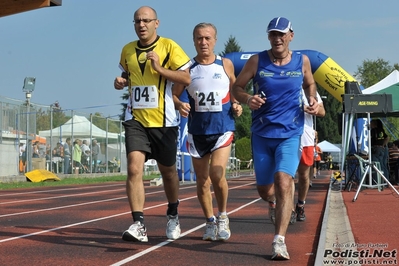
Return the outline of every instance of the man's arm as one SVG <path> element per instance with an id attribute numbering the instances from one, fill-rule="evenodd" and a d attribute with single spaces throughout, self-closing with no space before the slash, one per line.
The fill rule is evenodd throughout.
<path id="1" fill-rule="evenodd" d="M 234 66 L 231 60 L 227 58 L 222 58 L 224 69 L 229 78 L 230 83 L 229 88 L 230 92 L 232 91 L 232 87 L 236 80 L 236 78 L 234 72 Z M 232 110 L 234 115 L 238 117 L 242 114 L 242 107 L 238 101 L 237 101 L 232 93 L 230 93 L 230 100 L 232 104 L 231 107 Z"/>
<path id="2" fill-rule="evenodd" d="M 172 90 L 173 96 L 173 100 L 175 105 L 175 109 L 179 111 L 179 112 L 182 117 L 187 117 L 189 113 L 191 108 L 189 104 L 181 101 L 180 100 L 181 93 L 184 91 L 185 87 L 183 84 L 175 83 L 173 86 Z"/>
<path id="3" fill-rule="evenodd" d="M 191 81 L 190 75 L 188 71 L 187 72 L 190 61 L 188 61 L 186 65 L 181 68 L 181 70 L 174 70 L 168 69 L 160 65 L 159 58 L 159 57 L 155 51 L 151 51 L 147 53 L 147 60 L 151 60 L 151 65 L 154 70 L 158 72 L 158 74 L 162 76 L 166 79 L 174 83 L 179 83 L 184 85 L 185 86 L 189 85 Z"/>
<path id="4" fill-rule="evenodd" d="M 257 109 L 263 104 L 265 103 L 265 100 L 257 95 L 251 95 L 246 92 L 245 88 L 249 81 L 255 76 L 257 68 L 259 57 L 256 53 L 248 59 L 242 70 L 238 76 L 232 88 L 233 95 L 237 101 L 243 104 L 247 104 L 252 110 Z"/>

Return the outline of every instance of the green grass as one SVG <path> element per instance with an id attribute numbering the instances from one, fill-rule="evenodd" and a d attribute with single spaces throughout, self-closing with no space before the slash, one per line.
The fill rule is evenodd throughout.
<path id="1" fill-rule="evenodd" d="M 19 188 L 45 187 L 57 186 L 70 185 L 82 185 L 100 183 L 111 182 L 115 182 L 126 181 L 126 175 L 122 175 L 118 176 L 114 176 L 94 177 L 78 177 L 64 178 L 59 181 L 32 182 L 27 181 L 21 182 L 0 183 L 0 190 L 14 189 Z M 150 180 L 156 178 L 160 176 L 159 174 L 151 174 L 153 175 L 144 176 L 143 179 L 146 180 Z"/>

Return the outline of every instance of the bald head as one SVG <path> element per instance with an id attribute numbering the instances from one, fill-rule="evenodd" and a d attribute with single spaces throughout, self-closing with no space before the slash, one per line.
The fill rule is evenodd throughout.
<path id="1" fill-rule="evenodd" d="M 151 16 L 153 18 L 157 19 L 157 12 L 151 7 L 147 6 L 143 6 L 141 7 L 135 11 L 134 16 L 135 19 L 138 15 L 139 14 L 147 14 Z"/>

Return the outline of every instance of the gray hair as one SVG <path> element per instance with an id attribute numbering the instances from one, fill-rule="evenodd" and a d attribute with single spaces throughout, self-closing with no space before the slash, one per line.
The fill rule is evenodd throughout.
<path id="1" fill-rule="evenodd" d="M 198 24 L 194 27 L 193 32 L 193 39 L 195 39 L 195 31 L 200 28 L 204 28 L 211 27 L 214 29 L 215 33 L 215 39 L 217 39 L 217 29 L 214 24 L 210 23 L 203 22 Z"/>

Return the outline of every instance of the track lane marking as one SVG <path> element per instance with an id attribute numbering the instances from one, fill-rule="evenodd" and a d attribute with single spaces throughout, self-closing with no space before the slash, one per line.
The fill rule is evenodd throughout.
<path id="1" fill-rule="evenodd" d="M 169 240 L 167 240 L 149 248 L 142 251 L 136 254 L 117 262 L 113 264 L 110 265 L 112 266 L 118 266 L 123 265 L 143 256 L 161 247 L 171 243 L 175 241 L 176 240 L 167 239 Z M 257 202 L 258 201 L 262 198 L 258 198 L 231 211 L 227 214 L 231 214 Z M 177 240 L 180 238 L 185 236 L 197 230 L 198 230 L 206 225 L 206 223 L 204 223 L 187 231 L 186 231 L 180 235 L 180 236 Z"/>
<path id="2" fill-rule="evenodd" d="M 0 240 L 0 243 L 27 238 L 33 236 L 42 234 L 59 230 L 76 226 L 91 223 L 108 219 L 117 217 L 131 213 L 131 211 L 126 212 L 108 216 L 99 218 L 81 222 L 71 224 L 54 228 L 49 229 L 36 232 L 13 237 Z M 247 186 L 254 184 L 255 184 L 255 182 L 251 182 L 249 183 L 229 188 L 229 190 L 237 189 L 242 187 Z M 160 204 L 144 208 L 144 210 L 147 210 L 167 205 L 167 203 L 163 203 L 161 204 Z M 190 200 L 194 198 L 197 198 L 196 194 L 195 196 L 188 197 L 183 199 L 178 199 L 181 201 L 185 201 Z M 146 193 L 146 195 L 153 193 L 154 192 L 149 192 L 151 193 Z M 183 188 L 187 190 L 188 187 Z M 196 186 L 191 186 L 194 187 Z"/>

